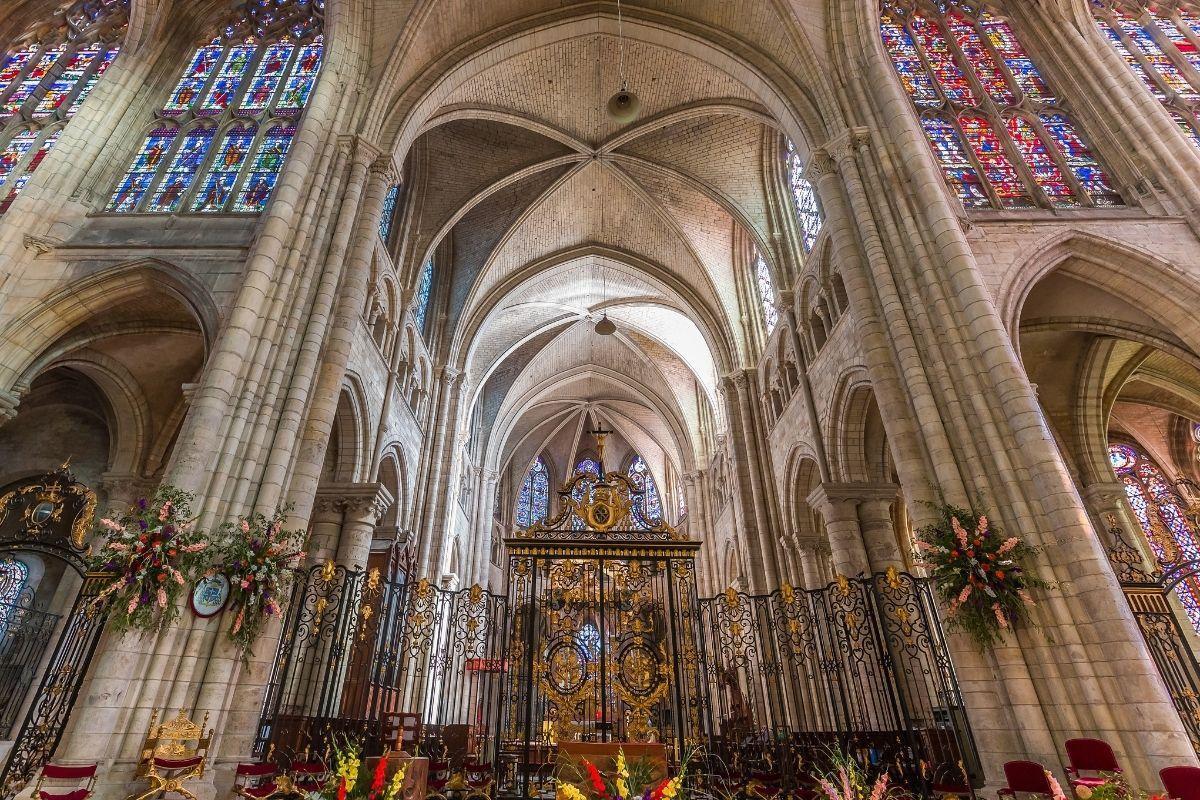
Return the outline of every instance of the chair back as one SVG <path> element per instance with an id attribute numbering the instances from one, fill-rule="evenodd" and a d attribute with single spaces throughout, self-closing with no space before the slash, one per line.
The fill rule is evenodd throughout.
<path id="1" fill-rule="evenodd" d="M 1200 800 L 1200 768 L 1189 766 L 1174 766 L 1161 769 L 1159 774 L 1167 794 L 1171 798 L 1175 800 Z"/>
<path id="2" fill-rule="evenodd" d="M 47 763 L 42 769 L 35 786 L 33 796 L 39 800 L 86 800 L 91 794 L 95 781 L 97 770 L 97 763 L 72 765 Z M 43 789 L 46 780 L 66 783 L 67 785 L 58 784 Z"/>
<path id="3" fill-rule="evenodd" d="M 158 763 L 168 765 L 191 763 L 205 759 L 213 734 L 212 728 L 206 734 L 204 729 L 208 722 L 209 714 L 205 713 L 202 723 L 198 725 L 191 720 L 182 708 L 174 718 L 160 724 L 158 723 L 159 709 L 153 709 L 148 732 L 142 751 L 142 763 Z"/>
<path id="4" fill-rule="evenodd" d="M 1008 788 L 1014 792 L 1022 792 L 1046 795 L 1052 795 L 1052 790 L 1049 783 L 1044 766 L 1036 762 L 1019 760 L 1004 763 L 1003 768 Z"/>
<path id="5" fill-rule="evenodd" d="M 1065 748 L 1071 767 L 1076 771 L 1089 771 L 1109 773 L 1114 773 L 1122 771 L 1112 749 L 1104 740 L 1089 738 L 1078 738 L 1065 741 Z"/>

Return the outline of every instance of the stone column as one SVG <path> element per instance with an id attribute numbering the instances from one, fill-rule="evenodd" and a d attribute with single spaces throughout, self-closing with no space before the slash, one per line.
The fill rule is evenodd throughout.
<path id="1" fill-rule="evenodd" d="M 859 523 L 857 511 L 859 497 L 853 485 L 827 483 L 818 485 L 807 498 L 809 504 L 820 512 L 825 521 L 833 568 L 837 574 L 854 577 L 861 573 L 869 572 L 870 564 Z"/>
<path id="2" fill-rule="evenodd" d="M 863 541 L 866 549 L 871 572 L 882 572 L 893 566 L 899 569 L 904 569 L 904 559 L 897 538 L 890 507 L 897 501 L 897 487 L 888 485 L 863 487 L 860 491 L 859 518 Z"/>
<path id="3" fill-rule="evenodd" d="M 340 540 L 338 543 L 336 561 L 350 569 L 363 570 L 367 566 L 376 527 L 382 519 L 384 514 L 394 501 L 390 491 L 380 482 L 339 487 L 344 511 Z"/>
<path id="4" fill-rule="evenodd" d="M 343 515 L 342 499 L 339 493 L 320 491 L 316 496 L 310 517 L 308 554 L 309 562 L 313 564 L 322 563 L 336 556 L 341 535 Z"/>

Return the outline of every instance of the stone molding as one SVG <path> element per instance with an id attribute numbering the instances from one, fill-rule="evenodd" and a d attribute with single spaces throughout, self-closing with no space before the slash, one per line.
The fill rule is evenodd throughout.
<path id="1" fill-rule="evenodd" d="M 328 513 L 342 512 L 348 522 L 360 522 L 377 525 L 396 499 L 383 483 L 344 483 L 340 484 L 325 484 L 318 490 L 313 507 L 318 511 Z"/>

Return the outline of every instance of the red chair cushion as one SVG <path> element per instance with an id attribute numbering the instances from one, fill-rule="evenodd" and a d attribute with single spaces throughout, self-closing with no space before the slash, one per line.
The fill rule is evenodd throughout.
<path id="1" fill-rule="evenodd" d="M 273 776 L 278 773 L 278 769 L 274 764 L 268 763 L 244 763 L 237 764 L 235 772 L 237 776 L 258 777 Z"/>
<path id="2" fill-rule="evenodd" d="M 85 800 L 91 793 L 89 789 L 85 788 L 79 788 L 74 790 L 62 792 L 58 792 L 43 790 L 38 791 L 40 800 Z"/>
<path id="3" fill-rule="evenodd" d="M 1094 788 L 1098 787 L 1107 783 L 1108 779 L 1101 777 L 1083 777 L 1072 779 L 1070 782 L 1072 786 Z"/>
<path id="4" fill-rule="evenodd" d="M 97 770 L 97 764 L 71 765 L 65 765 L 49 763 L 43 767 L 42 773 L 45 778 L 68 780 L 79 780 L 94 777 Z"/>
<path id="5" fill-rule="evenodd" d="M 1159 774 L 1168 795 L 1176 800 L 1200 800 L 1200 768 L 1188 766 L 1176 766 L 1162 769 Z"/>

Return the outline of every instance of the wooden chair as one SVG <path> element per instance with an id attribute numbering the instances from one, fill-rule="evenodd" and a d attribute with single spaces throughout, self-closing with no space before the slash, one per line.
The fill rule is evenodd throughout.
<path id="1" fill-rule="evenodd" d="M 181 708 L 176 718 L 158 725 L 159 710 L 154 708 L 136 776 L 148 781 L 148 789 L 139 795 L 131 796 L 130 800 L 145 800 L 156 795 L 174 793 L 190 800 L 197 800 L 196 795 L 184 787 L 185 782 L 203 777 L 213 730 L 203 731 L 209 720 L 206 712 L 201 725 L 196 725 Z"/>
<path id="2" fill-rule="evenodd" d="M 1161 769 L 1159 775 L 1168 796 L 1174 800 L 1200 800 L 1200 768 L 1189 766 L 1174 766 Z"/>
<path id="3" fill-rule="evenodd" d="M 492 788 L 494 781 L 494 773 L 493 764 L 489 762 L 481 762 L 474 758 L 470 758 L 464 765 L 463 772 L 467 787 L 466 800 L 486 800 L 491 797 Z"/>
<path id="4" fill-rule="evenodd" d="M 42 768 L 34 788 L 33 796 L 39 800 L 86 800 L 92 795 L 98 764 L 74 765 L 64 765 L 49 763 Z M 58 785 L 43 789 L 44 782 L 48 781 L 67 782 L 73 785 L 73 789 Z"/>
<path id="5" fill-rule="evenodd" d="M 997 797 L 1001 799 L 1005 797 L 1016 799 L 1019 792 L 1053 798 L 1054 794 L 1044 766 L 1036 762 L 1019 760 L 1007 762 L 1003 765 L 1007 785 L 997 791 Z"/>
<path id="6" fill-rule="evenodd" d="M 1069 763 L 1066 772 L 1072 788 L 1085 787 L 1091 789 L 1103 785 L 1112 776 L 1122 772 L 1112 748 L 1101 739 L 1079 738 L 1066 740 L 1065 747 Z M 1098 773 L 1095 775 L 1084 776 L 1083 772 Z"/>

